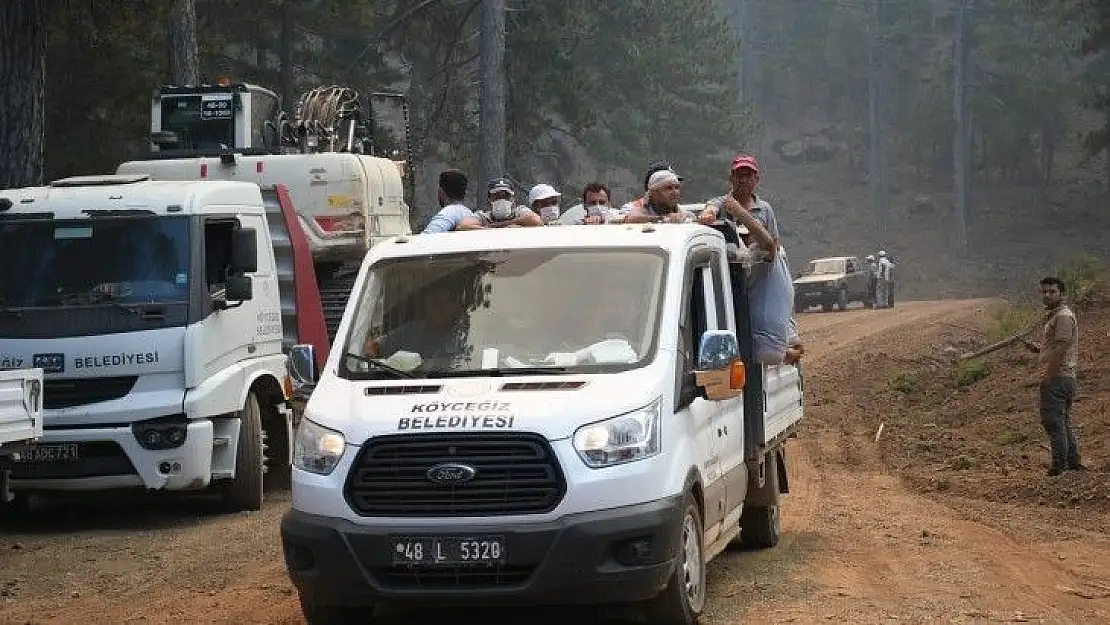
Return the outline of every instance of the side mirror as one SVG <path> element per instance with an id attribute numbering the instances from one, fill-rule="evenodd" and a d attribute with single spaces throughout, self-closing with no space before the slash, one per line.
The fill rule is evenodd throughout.
<path id="1" fill-rule="evenodd" d="M 306 399 L 318 381 L 315 356 L 315 350 L 313 344 L 296 344 L 290 350 L 286 359 L 286 370 L 292 386 L 292 394 L 294 398 Z"/>
<path id="2" fill-rule="evenodd" d="M 740 358 L 740 354 L 738 340 L 734 332 L 727 330 L 710 330 L 703 333 L 700 342 L 697 357 L 697 369 L 703 371 L 719 370 L 727 368 L 732 362 Z"/>
<path id="3" fill-rule="evenodd" d="M 702 335 L 698 350 L 695 376 L 697 384 L 704 389 L 706 398 L 712 401 L 734 398 L 742 392 L 746 382 L 746 372 L 740 353 L 738 339 L 734 332 L 727 330 L 709 330 Z"/>
<path id="4" fill-rule="evenodd" d="M 253 297 L 253 282 L 249 276 L 230 276 L 227 280 L 225 291 L 225 297 L 226 301 L 240 302 L 245 301 L 250 301 Z"/>
<path id="5" fill-rule="evenodd" d="M 232 241 L 232 251 L 231 268 L 233 274 L 240 275 L 257 271 L 257 250 L 256 231 L 252 228 L 238 228 L 233 232 Z"/>

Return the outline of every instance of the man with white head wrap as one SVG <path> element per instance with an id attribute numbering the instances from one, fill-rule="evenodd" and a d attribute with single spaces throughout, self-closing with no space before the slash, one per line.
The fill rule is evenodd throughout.
<path id="1" fill-rule="evenodd" d="M 655 171 L 648 179 L 648 191 L 644 205 L 633 207 L 625 219 L 626 223 L 662 222 L 671 223 L 695 222 L 694 214 L 679 208 L 682 178 L 670 169 Z"/>

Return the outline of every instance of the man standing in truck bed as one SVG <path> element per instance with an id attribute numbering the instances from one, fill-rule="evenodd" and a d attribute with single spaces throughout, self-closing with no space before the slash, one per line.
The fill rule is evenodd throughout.
<path id="1" fill-rule="evenodd" d="M 1047 473 L 1051 476 L 1057 476 L 1067 470 L 1083 470 L 1074 429 L 1071 420 L 1071 411 L 1076 391 L 1076 372 L 1078 357 L 1078 328 L 1075 314 L 1063 301 L 1066 290 L 1065 282 L 1055 277 L 1046 277 L 1040 281 L 1043 303 L 1047 312 L 1041 345 L 1022 340 L 1028 350 L 1038 354 L 1040 405 L 1041 420 L 1050 440 L 1052 463 Z"/>

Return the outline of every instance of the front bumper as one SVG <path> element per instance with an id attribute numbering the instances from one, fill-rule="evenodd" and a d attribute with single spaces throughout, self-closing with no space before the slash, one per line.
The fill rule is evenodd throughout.
<path id="1" fill-rule="evenodd" d="M 188 424 L 186 440 L 182 446 L 165 450 L 147 450 L 139 445 L 130 426 L 46 431 L 36 444 L 43 445 L 65 443 L 78 445 L 78 457 L 75 461 L 19 462 L 11 463 L 11 484 L 15 491 L 84 491 L 136 487 L 151 489 L 180 490 L 198 489 L 207 486 L 211 478 L 213 446 L 213 423 L 207 419 L 193 421 Z"/>
<path id="2" fill-rule="evenodd" d="M 429 523 L 424 527 L 405 527 L 404 534 L 466 536 L 493 534 L 504 536 L 506 563 L 499 567 L 469 567 L 446 570 L 392 566 L 389 546 L 390 526 L 361 526 L 346 520 L 289 511 L 282 520 L 281 532 L 288 575 L 304 599 L 318 605 L 367 605 L 379 602 L 431 605 L 582 605 L 635 602 L 655 597 L 667 586 L 679 551 L 682 497 L 672 497 L 638 505 L 566 516 L 553 521 L 505 524 L 493 519 L 462 524 Z"/>
<path id="3" fill-rule="evenodd" d="M 794 285 L 795 297 L 795 304 L 808 306 L 817 304 L 832 303 L 836 301 L 839 291 L 836 287 L 798 285 Z"/>

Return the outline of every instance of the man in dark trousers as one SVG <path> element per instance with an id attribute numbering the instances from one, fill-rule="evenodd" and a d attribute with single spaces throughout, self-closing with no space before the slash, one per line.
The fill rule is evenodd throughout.
<path id="1" fill-rule="evenodd" d="M 1040 408 L 1041 421 L 1049 437 L 1052 461 L 1047 475 L 1056 476 L 1067 470 L 1083 470 L 1074 429 L 1071 420 L 1071 411 L 1076 393 L 1076 372 L 1078 357 L 1078 328 L 1075 314 L 1064 302 L 1066 284 L 1057 277 L 1045 277 L 1040 282 L 1042 299 L 1046 312 L 1042 344 L 1037 344 L 1022 339 L 1027 349 L 1038 355 Z"/>

